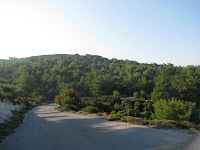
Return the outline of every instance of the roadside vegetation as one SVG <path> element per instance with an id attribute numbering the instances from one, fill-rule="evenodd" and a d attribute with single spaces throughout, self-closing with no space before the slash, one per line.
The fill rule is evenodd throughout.
<path id="1" fill-rule="evenodd" d="M 56 96 L 55 101 L 56 104 L 60 104 L 55 108 L 60 111 L 74 111 L 80 114 L 98 114 L 99 118 L 103 118 L 112 121 L 119 121 L 126 122 L 138 125 L 156 125 L 156 128 L 174 129 L 177 128 L 190 129 L 199 130 L 199 123 L 200 123 L 198 110 L 196 108 L 196 103 L 185 101 L 178 100 L 174 98 L 166 100 L 167 99 L 161 99 L 155 102 L 148 100 L 144 100 L 133 98 L 131 100 L 126 98 L 121 99 L 118 91 L 114 91 L 112 96 L 105 96 L 93 98 L 89 97 L 79 97 L 75 90 L 69 89 Z"/>
<path id="2" fill-rule="evenodd" d="M 25 107 L 19 111 L 12 111 L 12 115 L 8 118 L 6 120 L 5 119 L 3 123 L 0 123 L 0 144 L 4 138 L 9 135 L 13 133 L 14 133 L 14 131 L 23 121 L 25 114 L 29 109 L 26 107 Z"/>
<path id="3" fill-rule="evenodd" d="M 0 87 L 0 144 L 4 138 L 9 135 L 15 132 L 13 131 L 22 123 L 24 118 L 27 111 L 36 106 L 43 104 L 43 102 L 42 101 L 38 102 L 38 101 L 33 99 L 19 98 L 16 94 L 15 90 L 13 89 L 11 90 L 10 88 L 12 87 L 8 86 L 5 85 Z M 6 90 L 6 95 L 5 93 Z M 14 94 L 14 98 L 13 96 Z M 1 94 L 2 93 L 4 94 Z"/>

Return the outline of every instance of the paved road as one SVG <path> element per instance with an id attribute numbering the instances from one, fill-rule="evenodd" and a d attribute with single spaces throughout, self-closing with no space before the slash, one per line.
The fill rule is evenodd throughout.
<path id="1" fill-rule="evenodd" d="M 147 127 L 136 126 L 124 123 L 116 122 L 111 122 L 101 119 L 90 118 L 88 117 L 75 114 L 68 113 L 58 112 L 53 109 L 55 105 L 51 103 L 51 105 L 42 106 L 35 108 L 28 112 L 24 122 L 16 131 L 13 135 L 7 137 L 0 145 L 0 150 L 143 150 L 161 146 L 171 144 L 182 142 L 189 140 L 193 135 L 188 134 L 184 132 L 178 131 L 165 130 L 155 129 Z"/>

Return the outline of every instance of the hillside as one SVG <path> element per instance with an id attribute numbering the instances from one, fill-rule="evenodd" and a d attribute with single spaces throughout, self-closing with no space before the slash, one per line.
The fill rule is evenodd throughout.
<path id="1" fill-rule="evenodd" d="M 168 64 L 159 65 L 155 64 L 141 64 L 135 61 L 111 59 L 104 58 L 100 56 L 87 55 L 83 56 L 77 54 L 75 55 L 69 55 L 60 54 L 56 55 L 39 56 L 13 60 L 0 60 L 0 82 L 2 87 L 10 87 L 10 91 L 5 91 L 1 90 L 2 92 L 7 94 L 11 97 L 33 97 L 41 99 L 53 100 L 60 91 L 72 88 L 78 92 L 80 96 L 87 96 L 96 97 L 102 95 L 111 95 L 115 89 L 123 96 L 132 96 L 134 92 L 136 96 L 146 99 L 150 98 L 156 101 L 161 98 L 169 98 L 174 97 L 183 100 L 195 102 L 199 105 L 200 93 L 200 66 L 195 66 L 179 67 Z M 14 95 L 11 90 L 16 90 Z"/>

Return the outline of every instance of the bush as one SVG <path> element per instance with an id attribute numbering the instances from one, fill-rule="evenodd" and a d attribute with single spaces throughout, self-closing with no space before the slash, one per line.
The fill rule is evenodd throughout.
<path id="1" fill-rule="evenodd" d="M 60 105 L 60 106 L 64 108 L 60 109 L 60 111 L 64 111 L 64 110 L 68 111 L 69 110 L 73 110 L 78 111 L 80 106 L 80 99 L 75 90 L 71 89 L 70 89 L 66 91 L 63 91 L 59 96 L 58 94 L 55 98 L 55 103 Z"/>
<path id="2" fill-rule="evenodd" d="M 78 107 L 72 104 L 66 104 L 63 106 L 63 110 L 67 111 L 72 110 L 78 111 Z"/>
<path id="3" fill-rule="evenodd" d="M 126 121 L 127 122 L 138 125 L 148 125 L 149 123 L 146 119 L 135 117 L 128 116 L 124 118 Z"/>
<path id="4" fill-rule="evenodd" d="M 110 115 L 112 115 L 116 114 L 116 111 L 112 110 L 114 111 L 110 112 Z"/>
<path id="5" fill-rule="evenodd" d="M 116 90 L 114 90 L 113 93 L 113 98 L 117 98 L 116 99 L 120 98 L 120 93 Z"/>
<path id="6" fill-rule="evenodd" d="M 179 123 L 178 122 L 177 127 L 187 129 L 195 129 L 196 127 L 194 123 L 187 121 L 183 121 Z"/>
<path id="7" fill-rule="evenodd" d="M 150 120 L 149 123 L 151 125 L 156 125 L 160 123 L 163 123 L 165 121 L 163 120 L 153 119 L 155 120 Z"/>
<path id="8" fill-rule="evenodd" d="M 120 120 L 120 116 L 116 114 L 114 115 L 110 115 L 106 118 L 110 121 Z"/>
<path id="9" fill-rule="evenodd" d="M 160 120 L 156 119 L 154 120 L 150 120 L 149 123 L 151 125 L 156 125 L 155 129 L 156 128 L 161 129 L 173 129 L 177 126 L 177 122 L 173 120 Z"/>
<path id="10" fill-rule="evenodd" d="M 177 125 L 178 122 L 173 120 L 163 120 L 163 124 L 170 124 Z"/>
<path id="11" fill-rule="evenodd" d="M 95 113 L 99 112 L 99 109 L 96 107 L 92 106 L 89 106 L 85 107 L 81 110 L 89 113 Z"/>
<path id="12" fill-rule="evenodd" d="M 100 112 L 96 113 L 98 116 L 102 116 L 102 114 L 103 113 Z"/>
<path id="13" fill-rule="evenodd" d="M 170 123 L 158 123 L 156 127 L 154 128 L 161 129 L 174 129 L 175 127 L 176 126 Z"/>
<path id="14" fill-rule="evenodd" d="M 127 114 L 125 110 L 120 110 L 122 111 L 117 111 L 119 112 L 115 113 L 121 117 L 127 116 Z"/>
<path id="15" fill-rule="evenodd" d="M 120 121 L 121 122 L 127 122 L 127 118 L 126 120 L 127 116 L 125 116 L 121 118 Z"/>

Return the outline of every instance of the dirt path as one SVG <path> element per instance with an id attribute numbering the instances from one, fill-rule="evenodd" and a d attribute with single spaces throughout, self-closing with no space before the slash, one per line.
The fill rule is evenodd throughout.
<path id="1" fill-rule="evenodd" d="M 114 122 L 107 121 L 102 119 L 97 119 L 70 113 L 62 112 L 58 112 L 53 109 L 55 105 L 51 103 L 51 105 L 42 106 L 35 108 L 28 112 L 24 122 L 17 130 L 14 134 L 6 138 L 0 145 L 0 150 L 142 150 L 149 149 L 160 146 L 182 142 L 189 140 L 193 135 L 180 131 L 163 130 L 159 129 L 155 129 L 148 127 L 144 127 L 131 125 L 126 123 Z"/>

